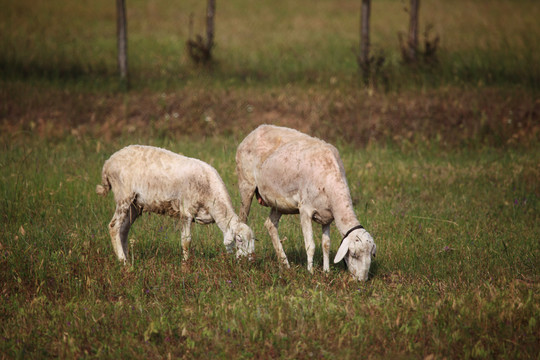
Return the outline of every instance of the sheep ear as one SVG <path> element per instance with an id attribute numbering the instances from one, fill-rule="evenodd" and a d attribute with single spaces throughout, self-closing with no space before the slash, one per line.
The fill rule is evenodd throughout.
<path id="1" fill-rule="evenodd" d="M 347 253 L 349 249 L 350 239 L 350 237 L 348 237 L 344 239 L 338 250 L 334 260 L 334 263 L 337 263 L 341 261 Z"/>

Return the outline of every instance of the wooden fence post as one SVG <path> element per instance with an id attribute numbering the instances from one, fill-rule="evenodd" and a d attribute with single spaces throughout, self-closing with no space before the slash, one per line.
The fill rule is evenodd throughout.
<path id="1" fill-rule="evenodd" d="M 127 22 L 125 8 L 125 0 L 116 0 L 117 14 L 117 35 L 118 57 L 118 66 L 121 80 L 123 81 L 126 86 L 129 84 L 128 71 L 127 43 Z"/>

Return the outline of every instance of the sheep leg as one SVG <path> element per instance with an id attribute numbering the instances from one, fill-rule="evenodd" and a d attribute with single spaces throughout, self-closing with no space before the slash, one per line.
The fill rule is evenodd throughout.
<path id="1" fill-rule="evenodd" d="M 192 218 L 190 217 L 185 217 L 187 218 L 180 220 L 182 221 L 181 240 L 182 249 L 183 261 L 187 261 L 189 257 L 189 252 L 191 241 L 191 230 Z"/>
<path id="2" fill-rule="evenodd" d="M 122 248 L 127 258 L 129 250 L 128 243 L 128 235 L 131 227 L 140 214 L 140 210 L 135 204 L 131 203 L 127 215 L 124 220 L 120 229 L 120 236 L 121 240 Z"/>
<path id="3" fill-rule="evenodd" d="M 325 272 L 329 272 L 329 264 L 330 242 L 330 226 L 329 224 L 327 225 L 323 225 L 322 228 L 322 239 L 323 261 L 323 269 Z"/>
<path id="4" fill-rule="evenodd" d="M 307 267 L 309 272 L 313 274 L 313 259 L 315 251 L 315 244 L 313 239 L 313 235 L 311 219 L 311 214 L 304 211 L 300 211 L 300 218 L 303 235 L 304 237 L 305 247 L 307 255 Z"/>
<path id="5" fill-rule="evenodd" d="M 113 247 L 114 250 L 119 260 L 126 264 L 127 262 L 128 249 L 127 238 L 131 226 L 135 221 L 139 214 L 139 210 L 133 203 L 125 202 L 124 203 L 118 204 L 116 208 L 115 213 L 109 225 L 109 230 Z"/>
<path id="6" fill-rule="evenodd" d="M 277 210 L 272 208 L 269 216 L 265 222 L 264 225 L 268 231 L 270 236 L 278 258 L 284 266 L 285 265 L 288 269 L 290 266 L 280 240 L 278 232 L 278 226 L 281 215 Z"/>
<path id="7" fill-rule="evenodd" d="M 249 215 L 252 199 L 255 193 L 256 186 L 245 179 L 243 175 L 239 172 L 239 186 L 241 197 L 241 207 L 239 213 L 239 217 L 241 222 L 247 223 L 247 219 Z"/>

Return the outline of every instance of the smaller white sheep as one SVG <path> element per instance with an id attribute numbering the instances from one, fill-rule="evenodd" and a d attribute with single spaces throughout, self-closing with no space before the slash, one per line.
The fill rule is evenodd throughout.
<path id="1" fill-rule="evenodd" d="M 181 239 L 184 261 L 188 259 L 191 239 L 191 223 L 209 224 L 215 222 L 224 234 L 224 243 L 230 253 L 236 245 L 236 257 L 250 255 L 254 252 L 254 236 L 252 231 L 245 223 L 240 221 L 233 208 L 232 202 L 222 179 L 213 167 L 202 161 L 180 155 L 164 149 L 149 146 L 133 145 L 124 148 L 115 153 L 105 162 L 102 172 L 102 183 L 96 187 L 96 192 L 103 197 L 112 189 L 116 204 L 116 211 L 109 225 L 109 230 L 114 250 L 119 260 L 126 263 L 128 251 L 127 240 L 130 228 L 138 216 L 145 212 L 151 212 L 179 218 L 182 226 Z"/>

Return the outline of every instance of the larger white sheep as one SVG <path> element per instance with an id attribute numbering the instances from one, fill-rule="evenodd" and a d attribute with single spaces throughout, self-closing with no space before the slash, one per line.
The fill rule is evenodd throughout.
<path id="1" fill-rule="evenodd" d="M 149 146 L 133 145 L 124 148 L 115 153 L 105 162 L 102 172 L 102 183 L 95 188 L 98 194 L 104 196 L 112 189 L 116 204 L 116 210 L 109 226 L 109 230 L 114 250 L 119 260 L 126 262 L 128 250 L 127 239 L 130 228 L 138 216 L 144 212 L 150 212 L 169 215 L 181 219 L 181 240 L 184 260 L 188 260 L 191 237 L 191 223 L 209 224 L 215 222 L 224 234 L 224 243 L 230 253 L 236 245 L 238 256 L 251 255 L 254 249 L 254 236 L 252 231 L 245 223 L 240 221 L 233 208 L 231 200 L 224 183 L 216 170 L 205 162 L 180 155 L 164 149 Z"/>
<path id="2" fill-rule="evenodd" d="M 311 221 L 322 224 L 323 270 L 329 272 L 330 232 L 330 224 L 334 220 L 343 238 L 334 260 L 335 264 L 344 258 L 349 270 L 357 280 L 367 280 L 372 258 L 376 251 L 376 246 L 371 236 L 360 224 L 355 215 L 342 161 L 336 148 L 321 140 L 292 129 L 268 125 L 261 125 L 247 136 L 238 147 L 236 155 L 237 171 L 242 204 L 239 214 L 241 221 L 247 221 L 253 196 L 254 194 L 260 204 L 271 208 L 271 213 L 265 223 L 278 257 L 285 266 L 290 267 L 278 234 L 278 225 L 281 215 L 299 213 L 307 256 L 308 271 L 313 272 L 313 257 L 315 249 Z"/>

